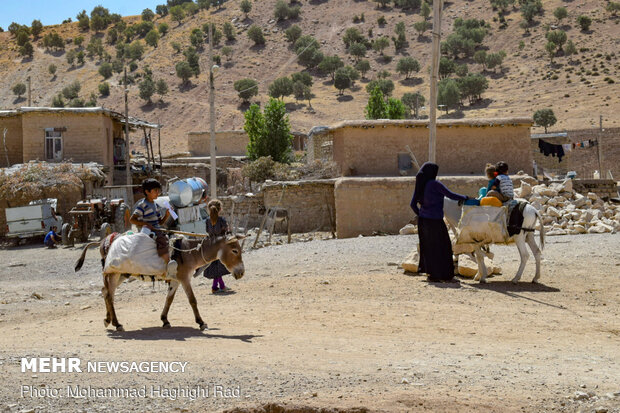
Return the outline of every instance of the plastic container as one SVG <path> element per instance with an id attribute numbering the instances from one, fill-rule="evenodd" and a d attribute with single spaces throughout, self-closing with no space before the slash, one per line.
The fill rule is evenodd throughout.
<path id="1" fill-rule="evenodd" d="M 200 178 L 187 178 L 187 179 L 176 181 L 169 186 L 168 195 L 171 203 L 177 207 L 185 207 L 197 203 L 202 199 L 208 188 L 208 186 L 204 180 Z"/>

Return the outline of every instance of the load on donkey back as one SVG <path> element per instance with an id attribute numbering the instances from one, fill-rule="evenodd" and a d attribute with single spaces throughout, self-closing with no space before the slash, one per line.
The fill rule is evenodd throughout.
<path id="1" fill-rule="evenodd" d="M 161 185 L 155 179 L 148 179 L 143 184 L 144 199 L 138 202 L 130 221 L 141 229 L 139 233 L 111 234 L 99 242 L 93 242 L 86 245 L 75 265 L 76 273 L 82 267 L 88 249 L 93 246 L 99 246 L 103 271 L 103 285 L 102 292 L 106 306 L 106 316 L 104 323 L 106 327 L 111 323 L 119 331 L 124 331 L 123 327 L 118 321 L 114 306 L 114 294 L 117 287 L 125 280 L 133 276 L 152 276 L 169 283 L 167 298 L 161 316 L 164 328 L 170 327 L 167 315 L 179 284 L 183 286 L 195 316 L 195 320 L 201 330 L 207 329 L 207 324 L 202 320 L 197 307 L 197 302 L 191 286 L 191 279 L 196 270 L 219 259 L 237 280 L 245 274 L 241 247 L 238 241 L 244 237 L 240 236 L 204 237 L 200 240 L 191 240 L 185 237 L 174 239 L 173 256 L 174 260 L 170 260 L 169 241 L 162 226 L 168 217 L 169 211 L 163 214 L 158 210 L 153 201 L 161 194 Z"/>

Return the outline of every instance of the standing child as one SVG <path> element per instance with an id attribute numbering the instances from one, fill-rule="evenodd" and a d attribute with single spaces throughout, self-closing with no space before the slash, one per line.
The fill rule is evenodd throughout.
<path id="1" fill-rule="evenodd" d="M 488 192 L 487 196 L 492 196 L 497 198 L 503 203 L 514 199 L 514 187 L 512 181 L 508 175 L 508 165 L 503 161 L 499 161 L 495 166 L 497 176 L 495 180 L 492 185 L 494 189 Z"/>
<path id="2" fill-rule="evenodd" d="M 170 260 L 169 252 L 168 237 L 163 231 L 162 225 L 171 214 L 167 209 L 164 215 L 159 212 L 154 202 L 161 194 L 161 184 L 155 179 L 149 178 L 142 182 L 142 189 L 145 197 L 136 203 L 135 209 L 130 218 L 130 223 L 136 225 L 139 229 L 146 227 L 155 234 L 157 253 L 165 262 L 167 266 L 167 273 L 165 278 L 170 279 L 176 279 L 177 263 L 175 260 Z"/>
<path id="3" fill-rule="evenodd" d="M 226 235 L 229 231 L 227 222 L 224 218 L 220 216 L 222 209 L 222 202 L 216 199 L 214 199 L 209 202 L 207 206 L 209 214 L 209 218 L 206 223 L 206 232 L 212 237 L 216 237 Z M 209 265 L 204 271 L 204 275 L 206 278 L 213 279 L 212 289 L 212 293 L 227 292 L 232 290 L 225 286 L 222 276 L 229 274 L 231 273 L 218 259 Z"/>

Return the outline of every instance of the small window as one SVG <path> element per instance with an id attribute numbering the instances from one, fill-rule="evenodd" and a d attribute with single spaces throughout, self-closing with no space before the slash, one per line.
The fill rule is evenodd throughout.
<path id="1" fill-rule="evenodd" d="M 58 161 L 62 160 L 63 156 L 63 151 L 62 132 L 53 129 L 53 128 L 49 128 L 45 130 L 45 156 L 47 161 Z"/>

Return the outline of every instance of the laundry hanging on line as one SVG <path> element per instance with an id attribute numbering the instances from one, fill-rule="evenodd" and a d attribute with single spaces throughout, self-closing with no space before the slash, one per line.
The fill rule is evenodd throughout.
<path id="1" fill-rule="evenodd" d="M 546 142 L 541 139 L 539 139 L 538 145 L 541 153 L 542 153 L 546 156 L 557 156 L 560 163 L 565 155 L 565 151 L 564 150 L 563 145 L 559 144 L 560 145 L 552 144 Z"/>
<path id="2" fill-rule="evenodd" d="M 584 141 L 578 142 L 574 142 L 571 144 L 573 149 L 578 148 L 586 148 L 593 147 L 598 145 L 598 141 L 595 139 L 590 139 Z"/>

